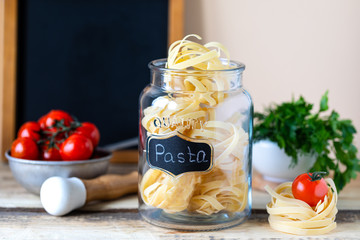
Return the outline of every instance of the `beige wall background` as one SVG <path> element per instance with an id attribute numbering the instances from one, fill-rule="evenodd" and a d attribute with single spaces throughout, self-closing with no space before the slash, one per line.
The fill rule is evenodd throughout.
<path id="1" fill-rule="evenodd" d="M 203 37 L 203 42 L 218 41 L 222 43 L 229 49 L 232 59 L 245 63 L 246 67 L 244 74 L 244 87 L 249 91 L 253 98 L 255 111 L 261 111 L 272 102 L 279 103 L 301 95 L 307 100 L 315 104 L 314 109 L 318 110 L 318 104 L 323 93 L 329 89 L 329 107 L 339 112 L 342 118 L 351 119 L 359 132 L 360 126 L 360 0 L 185 0 L 185 34 L 196 33 Z M 358 133 L 355 139 L 356 146 L 360 151 L 360 134 Z"/>

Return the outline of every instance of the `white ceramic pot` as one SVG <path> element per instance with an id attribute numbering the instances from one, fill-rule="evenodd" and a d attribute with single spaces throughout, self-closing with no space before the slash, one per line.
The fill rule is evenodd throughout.
<path id="1" fill-rule="evenodd" d="M 315 162 L 317 157 L 313 155 L 308 155 L 298 154 L 298 163 L 295 167 L 290 167 L 291 162 L 292 158 L 287 155 L 284 150 L 279 148 L 277 144 L 271 141 L 267 140 L 262 140 L 255 143 L 253 147 L 253 166 L 257 171 L 263 175 L 264 179 L 270 181 L 274 182 L 278 182 L 293 181 L 295 177 L 302 173 L 308 172 Z"/>

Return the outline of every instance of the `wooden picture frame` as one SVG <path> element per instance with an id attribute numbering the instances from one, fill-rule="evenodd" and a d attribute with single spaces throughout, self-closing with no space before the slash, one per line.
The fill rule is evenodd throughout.
<path id="1" fill-rule="evenodd" d="M 16 132 L 15 126 L 16 122 L 16 82 L 17 42 L 18 5 L 18 0 L 7 0 L 5 1 L 0 1 L 0 93 L 0 152 L 2 161 L 6 163 L 6 159 L 4 156 L 5 151 L 10 148 L 12 142 L 15 138 Z M 168 44 L 182 38 L 184 33 L 184 0 L 169 0 L 168 7 Z M 137 151 L 135 150 L 119 152 L 114 154 L 114 159 L 121 159 L 125 159 L 126 162 L 133 162 L 137 161 Z"/>

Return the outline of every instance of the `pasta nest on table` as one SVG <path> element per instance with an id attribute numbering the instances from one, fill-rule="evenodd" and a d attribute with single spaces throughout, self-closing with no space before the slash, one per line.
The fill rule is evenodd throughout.
<path id="1" fill-rule="evenodd" d="M 268 185 L 264 188 L 271 196 L 271 202 L 267 204 L 266 208 L 269 215 L 269 223 L 272 228 L 279 231 L 299 235 L 314 235 L 326 233 L 336 228 L 336 224 L 335 219 L 337 211 L 338 211 L 336 207 L 338 197 L 336 187 L 332 179 L 329 178 L 325 179 L 329 186 L 328 192 L 323 201 L 319 201 L 317 205 L 312 208 L 305 202 L 301 200 L 295 199 L 292 193 L 292 183 L 288 182 L 281 184 L 273 190 Z"/>

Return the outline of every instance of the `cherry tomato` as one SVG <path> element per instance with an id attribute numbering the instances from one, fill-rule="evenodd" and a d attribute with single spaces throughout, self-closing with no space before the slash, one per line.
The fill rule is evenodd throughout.
<path id="1" fill-rule="evenodd" d="M 95 124 L 88 122 L 83 122 L 80 127 L 76 128 L 75 133 L 78 134 L 82 135 L 90 139 L 92 142 L 94 148 L 98 145 L 100 138 L 100 133 L 98 129 Z"/>
<path id="2" fill-rule="evenodd" d="M 90 158 L 93 152 L 93 147 L 92 143 L 90 139 L 82 135 L 77 134 L 73 134 L 65 140 L 62 144 L 60 148 L 60 154 L 63 160 L 85 160 Z"/>
<path id="3" fill-rule="evenodd" d="M 292 192 L 295 198 L 303 201 L 307 203 L 312 207 L 316 206 L 319 201 L 323 201 L 328 192 L 328 187 L 326 181 L 323 179 L 322 174 L 327 174 L 323 172 L 315 172 L 313 173 L 304 173 L 300 175 L 293 181 L 292 186 Z"/>
<path id="4" fill-rule="evenodd" d="M 41 129 L 45 129 L 46 127 L 46 122 L 47 114 L 46 114 L 42 116 L 37 120 L 39 121 L 37 121 Z"/>
<path id="5" fill-rule="evenodd" d="M 43 116 L 38 120 L 38 122 L 40 125 L 41 129 L 45 129 L 43 130 L 50 128 L 54 125 L 56 119 L 57 120 L 61 121 L 60 120 L 64 119 L 64 125 L 68 127 L 73 120 L 73 119 L 70 114 L 62 110 L 51 110 L 50 112 Z"/>
<path id="6" fill-rule="evenodd" d="M 29 122 L 24 123 L 20 128 L 18 132 L 18 138 L 31 138 L 35 141 L 41 140 L 40 139 L 40 126 L 38 122 L 29 121 Z"/>
<path id="7" fill-rule="evenodd" d="M 59 143 L 58 145 L 57 143 L 57 147 L 59 148 L 54 147 L 50 147 L 49 149 L 48 143 L 42 146 L 41 145 L 40 157 L 42 160 L 51 161 L 62 160 L 60 153 Z"/>
<path id="8" fill-rule="evenodd" d="M 33 160 L 35 160 L 39 158 L 39 151 L 38 147 L 36 143 L 33 139 L 29 138 L 18 138 L 12 143 L 11 150 L 11 156 L 17 158 Z"/>

